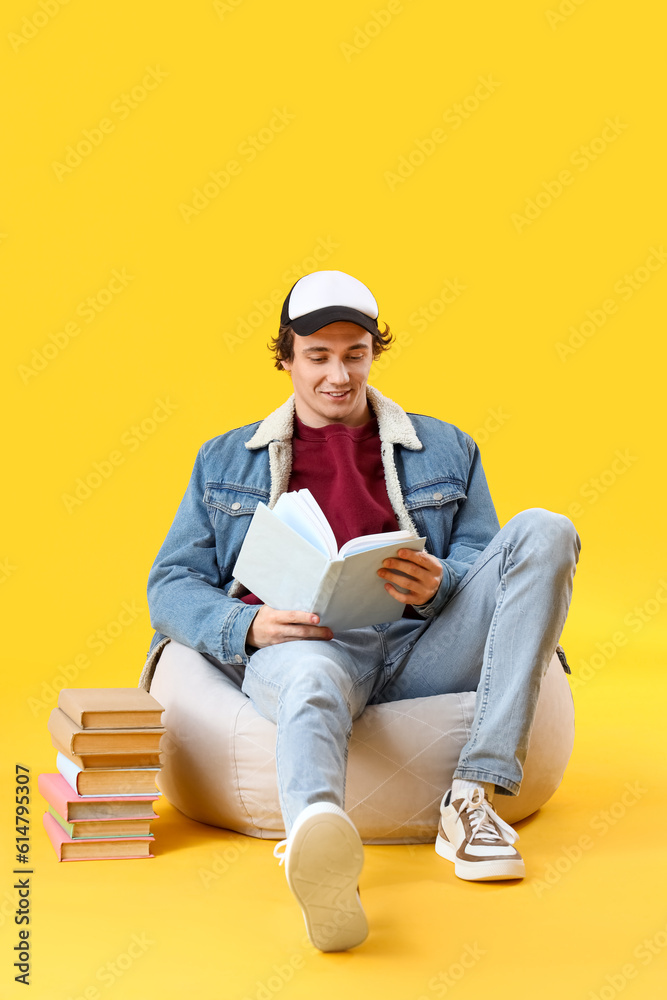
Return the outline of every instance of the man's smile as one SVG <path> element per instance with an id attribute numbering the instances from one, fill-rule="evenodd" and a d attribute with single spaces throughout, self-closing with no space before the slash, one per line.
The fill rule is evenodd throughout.
<path id="1" fill-rule="evenodd" d="M 352 389 L 347 389 L 349 390 L 341 391 L 321 390 L 322 394 L 324 394 L 334 399 L 342 399 L 347 397 L 351 393 Z"/>

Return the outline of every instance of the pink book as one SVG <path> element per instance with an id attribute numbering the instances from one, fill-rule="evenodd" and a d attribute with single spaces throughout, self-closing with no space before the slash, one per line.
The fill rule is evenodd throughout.
<path id="1" fill-rule="evenodd" d="M 38 790 L 45 799 L 59 814 L 67 822 L 86 820 L 121 819 L 156 819 L 157 815 L 154 810 L 152 803 L 159 798 L 160 794 L 121 796 L 79 796 L 60 773 L 43 773 L 38 776 Z"/>
<path id="2" fill-rule="evenodd" d="M 110 860 L 130 858 L 151 858 L 155 856 L 150 853 L 150 845 L 153 841 L 153 837 L 111 838 L 92 838 L 78 841 L 72 840 L 50 813 L 46 812 L 43 816 L 43 825 L 56 853 L 58 861 L 91 860 Z"/>

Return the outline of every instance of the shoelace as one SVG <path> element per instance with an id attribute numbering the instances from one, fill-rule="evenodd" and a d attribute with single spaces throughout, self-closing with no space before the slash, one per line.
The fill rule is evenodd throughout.
<path id="1" fill-rule="evenodd" d="M 284 864 L 287 841 L 286 839 L 279 842 L 274 848 L 273 854 L 279 861 L 280 865 Z"/>
<path id="2" fill-rule="evenodd" d="M 279 860 L 280 865 L 284 864 L 287 841 L 286 839 L 281 841 L 276 844 L 273 851 L 273 855 Z M 357 884 L 357 895 L 359 899 L 359 902 L 361 902 L 360 897 L 360 890 Z M 282 853 L 280 852 L 282 847 Z"/>
<path id="3" fill-rule="evenodd" d="M 460 816 L 461 812 L 468 809 L 470 817 L 473 840 L 479 833 L 482 838 L 494 840 L 502 840 L 511 845 L 518 840 L 519 836 L 513 828 L 498 816 L 481 790 L 475 789 L 466 795 L 456 815 Z"/>

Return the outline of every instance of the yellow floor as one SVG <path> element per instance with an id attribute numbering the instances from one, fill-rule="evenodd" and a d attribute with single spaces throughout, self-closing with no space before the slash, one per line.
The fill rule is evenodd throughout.
<path id="1" fill-rule="evenodd" d="M 273 842 L 262 842 L 192 822 L 160 799 L 154 860 L 57 864 L 40 829 L 33 842 L 34 894 L 32 997 L 41 1000 L 144 1000 L 180 998 L 188 993 L 225 1000 L 332 997 L 418 1000 L 445 997 L 581 998 L 608 1000 L 627 989 L 628 1000 L 662 998 L 667 980 L 667 911 L 665 891 L 664 716 L 665 681 L 657 663 L 636 664 L 627 655 L 575 688 L 577 731 L 575 750 L 561 788 L 544 809 L 517 826 L 529 876 L 521 883 L 469 884 L 455 878 L 451 865 L 436 856 L 432 846 L 368 847 L 360 888 L 372 930 L 367 943 L 349 953 L 323 956 L 306 943 L 301 915 L 287 889 L 283 870 L 272 857 Z M 6 961 L 15 930 L 5 905 L 2 910 Z M 25 995 L 10 980 L 2 996 Z"/>

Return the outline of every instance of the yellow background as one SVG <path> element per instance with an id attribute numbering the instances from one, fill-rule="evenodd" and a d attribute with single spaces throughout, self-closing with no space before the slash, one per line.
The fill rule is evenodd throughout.
<path id="1" fill-rule="evenodd" d="M 182 5 L 11 0 L 3 5 L 1 274 L 4 321 L 2 384 L 5 480 L 0 583 L 4 619 L 3 784 L 6 813 L 12 809 L 14 762 L 30 766 L 33 779 L 56 764 L 45 724 L 67 665 L 87 661 L 66 686 L 136 685 L 151 635 L 145 595 L 147 573 L 175 513 L 201 442 L 225 430 L 263 417 L 291 392 L 288 377 L 274 369 L 265 344 L 277 329 L 280 303 L 299 274 L 318 268 L 347 270 L 369 285 L 399 342 L 370 381 L 406 408 L 451 421 L 477 437 L 501 523 L 525 507 L 540 506 L 572 515 L 583 542 L 572 607 L 563 640 L 573 670 L 578 742 L 562 787 L 540 814 L 520 826 L 529 875 L 521 885 L 469 885 L 458 880 L 430 848 L 368 848 L 362 890 L 373 931 L 366 946 L 346 955 L 322 956 L 303 942 L 303 924 L 268 845 L 193 823 L 161 801 L 155 860 L 58 865 L 41 827 L 42 800 L 33 797 L 33 997 L 44 1000 L 74 997 L 175 998 L 188 991 L 219 998 L 345 996 L 414 1000 L 444 995 L 442 977 L 469 944 L 485 954 L 450 990 L 458 997 L 609 996 L 656 997 L 666 974 L 667 912 L 657 874 L 663 830 L 666 565 L 664 519 L 664 264 L 656 266 L 667 242 L 664 188 L 664 20 L 655 3 L 543 2 L 444 4 L 431 0 L 340 0 L 334 5 L 256 0 Z M 13 981 L 13 820 L 3 827 L 2 996 L 24 995 Z M 119 979 L 102 979 L 97 972 L 125 952 L 135 933 L 153 941 Z M 232 159 L 238 173 L 195 214 L 182 209 Z M 614 311 L 566 356 L 561 346 L 610 299 Z M 66 498 L 97 469 L 100 481 L 78 505 Z M 224 849 L 228 867 L 206 887 L 201 875 Z M 466 289 L 442 310 L 437 300 L 448 279 Z M 75 165 L 62 169 L 87 132 L 96 140 Z M 627 782 L 643 788 L 632 807 L 618 807 Z M 582 833 L 592 835 L 593 847 L 567 866 Z M 602 835 L 599 813 L 614 807 L 617 817 Z M 413 314 L 424 307 L 434 319 L 418 330 Z M 270 980 L 297 955 L 293 977 Z M 85 302 L 92 296 L 102 308 L 89 323 Z M 240 322 L 254 323 L 250 337 L 233 339 Z M 492 93 L 474 98 L 481 79 L 493 80 Z M 250 162 L 248 136 L 263 147 Z"/>

